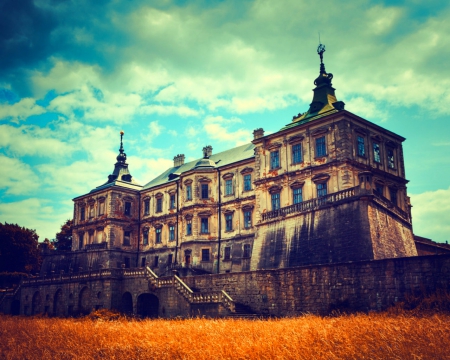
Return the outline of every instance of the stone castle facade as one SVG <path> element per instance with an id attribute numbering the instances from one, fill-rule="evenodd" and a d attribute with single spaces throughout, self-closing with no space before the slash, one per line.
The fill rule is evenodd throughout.
<path id="1" fill-rule="evenodd" d="M 115 168 L 106 183 L 74 199 L 74 220 L 72 252 L 48 254 L 42 267 L 40 280 L 31 280 L 22 284 L 20 312 L 25 313 L 48 310 L 54 314 L 65 315 L 101 307 L 116 308 L 143 315 L 175 316 L 199 311 L 214 315 L 236 311 L 236 305 L 226 291 L 209 287 L 207 293 L 194 291 L 187 285 L 200 276 L 218 276 L 225 280 L 228 273 L 280 271 L 301 266 L 333 266 L 337 264 L 418 256 L 412 230 L 409 196 L 407 192 L 402 144 L 405 139 L 346 110 L 343 102 L 337 100 L 331 83 L 333 75 L 326 72 L 322 59 L 323 49 L 319 49 L 321 60 L 319 76 L 315 80 L 314 97 L 307 112 L 293 117 L 292 121 L 273 134 L 265 135 L 263 129 L 255 129 L 251 143 L 215 154 L 211 146 L 203 147 L 203 157 L 191 162 L 185 162 L 185 155 L 175 155 L 174 166 L 144 185 L 137 184 L 130 173 L 123 145 L 123 132 Z M 49 292 L 48 305 L 43 305 L 42 294 Z"/>

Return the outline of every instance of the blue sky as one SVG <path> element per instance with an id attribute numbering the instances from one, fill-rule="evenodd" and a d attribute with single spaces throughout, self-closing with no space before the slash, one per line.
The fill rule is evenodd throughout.
<path id="1" fill-rule="evenodd" d="M 442 1 L 377 1 L 355 0 L 351 2 L 286 0 L 172 1 L 109 1 L 3 0 L 0 4 L 0 189 L 0 220 L 36 229 L 41 239 L 53 238 L 63 222 L 72 216 L 72 199 L 105 182 L 112 170 L 118 150 L 120 129 L 125 131 L 124 145 L 132 175 L 143 185 L 170 166 L 175 155 L 184 152 L 188 160 L 200 157 L 203 145 L 212 144 L 215 153 L 249 141 L 255 128 L 263 127 L 267 133 L 276 131 L 290 122 L 294 114 L 306 111 L 312 98 L 313 81 L 318 74 L 319 60 L 316 51 L 319 31 L 326 47 L 325 62 L 327 71 L 333 73 L 337 99 L 346 102 L 346 109 L 405 137 L 404 150 L 408 189 L 413 206 L 414 233 L 442 242 L 450 239 L 450 65 L 450 3 Z"/>

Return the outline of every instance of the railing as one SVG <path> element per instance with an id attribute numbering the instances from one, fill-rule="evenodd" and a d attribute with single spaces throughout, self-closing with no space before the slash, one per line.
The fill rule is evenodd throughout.
<path id="1" fill-rule="evenodd" d="M 225 291 L 195 292 L 176 275 L 168 278 L 159 278 L 149 267 L 145 267 L 145 273 L 148 281 L 157 288 L 173 286 L 177 292 L 181 295 L 191 304 L 214 303 L 220 303 L 227 309 L 233 313 L 235 310 L 235 304 L 233 300 Z"/>
<path id="2" fill-rule="evenodd" d="M 389 200 L 375 191 L 373 192 L 374 196 L 374 200 L 384 206 L 388 208 L 396 214 L 401 217 L 408 220 L 410 218 L 409 217 L 408 213 L 403 210 Z"/>
<path id="3" fill-rule="evenodd" d="M 34 284 L 49 283 L 61 281 L 74 281 L 92 279 L 108 277 L 117 277 L 126 276 L 129 274 L 125 274 L 125 271 L 120 269 L 98 269 L 100 270 L 89 271 L 77 273 L 70 273 L 66 274 L 62 272 L 59 274 L 53 274 L 49 276 L 29 278 L 22 280 L 22 284 L 28 285 L 30 284 Z M 144 275 L 142 270 L 142 276 Z"/>
<path id="4" fill-rule="evenodd" d="M 98 250 L 107 249 L 107 242 L 104 242 L 100 243 L 86 244 L 85 247 L 86 250 Z"/>
<path id="5" fill-rule="evenodd" d="M 342 191 L 326 195 L 322 197 L 309 200 L 296 204 L 281 208 L 273 211 L 267 212 L 262 214 L 262 221 L 273 219 L 279 217 L 283 217 L 291 214 L 310 211 L 318 208 L 322 206 L 330 204 L 346 199 L 356 196 L 356 192 L 358 187 L 354 187 Z"/>
<path id="6" fill-rule="evenodd" d="M 0 306 L 1 306 L 3 302 L 8 295 L 11 297 L 14 297 L 17 293 L 21 286 L 21 284 L 20 284 L 12 291 L 8 291 L 3 292 L 3 295 L 0 299 Z"/>

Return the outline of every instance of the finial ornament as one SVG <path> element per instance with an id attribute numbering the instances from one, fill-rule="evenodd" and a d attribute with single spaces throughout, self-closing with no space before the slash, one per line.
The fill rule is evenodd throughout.
<path id="1" fill-rule="evenodd" d="M 319 45 L 317 49 L 317 53 L 319 54 L 321 62 L 322 65 L 323 62 L 323 54 L 326 50 L 324 45 L 320 43 L 319 44 Z"/>

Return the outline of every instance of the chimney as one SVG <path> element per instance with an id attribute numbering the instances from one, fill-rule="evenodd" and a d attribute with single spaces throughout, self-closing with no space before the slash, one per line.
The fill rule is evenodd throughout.
<path id="1" fill-rule="evenodd" d="M 263 128 L 258 128 L 253 131 L 254 140 L 258 139 L 264 136 L 264 132 Z"/>
<path id="2" fill-rule="evenodd" d="M 210 145 L 203 147 L 203 158 L 209 158 L 212 154 L 212 149 L 213 149 L 211 145 Z"/>
<path id="3" fill-rule="evenodd" d="M 185 159 L 185 155 L 183 154 L 179 154 L 175 156 L 173 160 L 174 160 L 174 167 L 178 167 L 184 164 Z"/>

